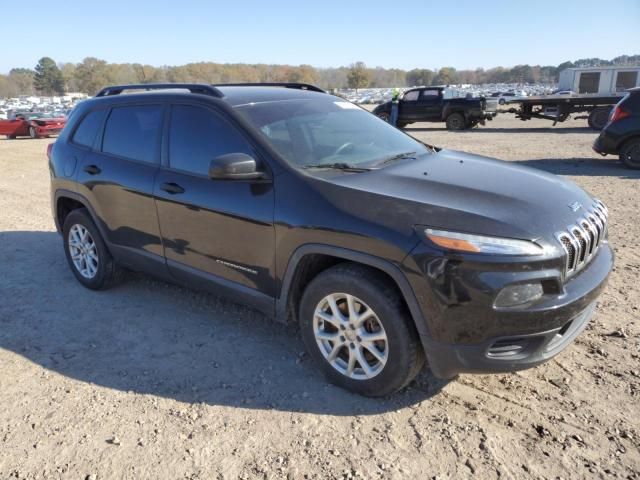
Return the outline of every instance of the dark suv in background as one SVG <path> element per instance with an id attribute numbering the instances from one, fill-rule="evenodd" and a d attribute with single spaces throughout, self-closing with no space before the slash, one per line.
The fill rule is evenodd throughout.
<path id="1" fill-rule="evenodd" d="M 332 382 L 365 395 L 386 395 L 403 387 L 422 369 L 425 356 L 434 375 L 449 379 L 461 372 L 499 372 L 531 367 L 552 358 L 585 328 L 612 267 L 613 255 L 607 240 L 607 208 L 571 182 L 549 174 L 510 163 L 424 145 L 359 107 L 307 84 L 263 85 L 146 85 L 109 87 L 77 107 L 58 140 L 49 149 L 53 214 L 70 268 L 81 284 L 92 289 L 105 289 L 121 277 L 122 267 L 146 272 L 170 281 L 231 296 L 280 320 L 298 322 L 306 348 Z"/>
<path id="2" fill-rule="evenodd" d="M 640 86 L 629 90 L 627 94 L 622 98 L 610 113 L 609 120 L 594 143 L 593 149 L 602 155 L 617 154 L 624 165 L 633 169 L 640 169 Z"/>

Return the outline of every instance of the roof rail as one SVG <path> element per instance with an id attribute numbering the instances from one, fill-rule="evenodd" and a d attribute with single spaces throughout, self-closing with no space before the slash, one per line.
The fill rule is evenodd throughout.
<path id="1" fill-rule="evenodd" d="M 133 84 L 104 87 L 95 97 L 100 97 L 118 95 L 127 90 L 146 90 L 179 89 L 185 89 L 193 93 L 208 95 L 216 97 L 223 97 L 222 92 L 213 86 L 205 84 L 177 83 L 160 83 L 156 84 Z"/>
<path id="2" fill-rule="evenodd" d="M 306 83 L 288 82 L 259 82 L 255 83 L 235 83 L 217 84 L 213 85 L 214 87 L 237 86 L 246 86 L 250 87 L 255 86 L 260 86 L 279 87 L 312 91 L 322 93 L 327 93 L 326 91 L 314 85 Z"/>

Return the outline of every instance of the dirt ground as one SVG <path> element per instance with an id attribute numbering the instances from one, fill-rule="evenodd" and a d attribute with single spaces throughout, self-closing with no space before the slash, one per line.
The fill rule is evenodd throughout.
<path id="1" fill-rule="evenodd" d="M 565 176 L 604 201 L 610 209 L 610 240 L 617 254 L 616 267 L 589 328 L 555 360 L 533 370 L 504 375 L 462 376 L 450 382 L 437 381 L 425 370 L 408 389 L 387 399 L 363 399 L 327 384 L 304 353 L 295 328 L 273 323 L 246 308 L 212 296 L 191 291 L 136 274 L 112 291 L 94 292 L 82 288 L 69 270 L 50 214 L 49 179 L 45 151 L 48 140 L 0 140 L 0 479 L 90 479 L 385 478 L 640 478 L 640 173 L 625 169 L 615 159 L 599 157 L 589 148 L 595 136 L 582 119 L 553 127 L 543 120 L 523 123 L 506 114 L 491 123 L 468 132 L 447 132 L 438 124 L 416 124 L 407 132 L 430 143 L 518 162 Z"/>

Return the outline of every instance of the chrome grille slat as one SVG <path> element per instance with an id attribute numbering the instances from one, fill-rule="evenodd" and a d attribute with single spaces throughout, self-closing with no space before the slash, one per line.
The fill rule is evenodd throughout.
<path id="1" fill-rule="evenodd" d="M 607 227 L 608 211 L 605 205 L 598 200 L 595 199 L 591 207 L 582 218 L 578 218 L 575 224 L 568 226 L 566 230 L 556 234 L 556 237 L 562 246 L 566 254 L 565 275 L 565 279 L 569 277 L 585 267 L 596 254 L 600 246 L 606 237 Z"/>

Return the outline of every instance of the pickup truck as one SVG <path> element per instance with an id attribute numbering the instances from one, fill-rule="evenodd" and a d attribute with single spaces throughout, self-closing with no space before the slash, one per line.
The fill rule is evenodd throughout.
<path id="1" fill-rule="evenodd" d="M 396 124 L 400 129 L 411 123 L 418 122 L 446 122 L 447 130 L 461 130 L 473 127 L 480 123 L 484 124 L 485 120 L 492 120 L 497 114 L 496 102 L 488 103 L 486 98 L 482 97 L 476 98 L 444 98 L 445 87 L 440 86 L 436 87 L 420 87 L 411 89 L 405 92 L 399 103 L 398 119 Z M 374 114 L 386 121 L 390 121 L 392 102 L 390 101 L 377 106 L 373 111 Z"/>

